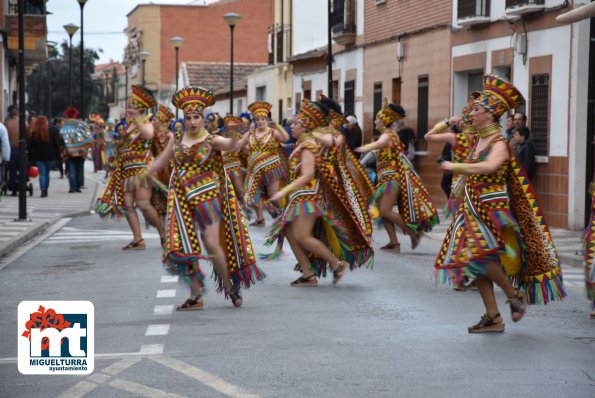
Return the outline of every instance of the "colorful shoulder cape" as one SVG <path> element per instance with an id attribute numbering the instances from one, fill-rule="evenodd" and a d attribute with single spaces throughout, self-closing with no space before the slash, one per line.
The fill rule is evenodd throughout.
<path id="1" fill-rule="evenodd" d="M 583 233 L 584 261 L 584 265 L 586 289 L 586 295 L 588 299 L 595 302 L 595 269 L 594 265 L 595 253 L 595 192 L 593 192 L 591 200 L 591 209 L 589 221 Z"/>

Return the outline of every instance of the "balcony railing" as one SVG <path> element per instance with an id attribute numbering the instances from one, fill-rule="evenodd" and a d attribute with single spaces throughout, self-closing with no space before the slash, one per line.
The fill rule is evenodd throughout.
<path id="1" fill-rule="evenodd" d="M 45 1 L 24 0 L 24 25 L 25 43 L 24 54 L 26 67 L 30 66 L 36 63 L 45 62 L 47 59 L 47 26 L 45 5 Z M 18 40 L 18 32 L 19 28 L 18 19 L 18 0 L 9 0 L 7 13 L 4 17 L 4 29 L 7 41 L 6 45 L 11 55 L 17 58 L 19 49 Z"/>
<path id="2" fill-rule="evenodd" d="M 344 45 L 349 45 L 355 43 L 356 34 L 355 11 L 355 0 L 335 0 L 333 3 L 333 9 L 331 15 L 331 27 L 333 39 L 338 43 Z"/>
<path id="3" fill-rule="evenodd" d="M 458 0 L 458 19 L 461 19 L 475 17 L 490 17 L 490 0 Z"/>
<path id="4" fill-rule="evenodd" d="M 46 15 L 46 9 L 44 0 L 24 0 L 24 15 Z M 18 15 L 18 6 L 19 0 L 9 0 L 8 7 L 8 15 Z"/>
<path id="5" fill-rule="evenodd" d="M 532 5 L 545 5 L 545 0 L 506 0 L 506 8 L 510 8 L 519 6 Z"/>

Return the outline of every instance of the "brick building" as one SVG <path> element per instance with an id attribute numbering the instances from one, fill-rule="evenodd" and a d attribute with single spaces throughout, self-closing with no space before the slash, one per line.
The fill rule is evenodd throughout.
<path id="1" fill-rule="evenodd" d="M 143 50 L 149 53 L 145 66 L 145 80 L 148 87 L 154 91 L 160 103 L 168 104 L 175 86 L 175 50 L 169 39 L 173 37 L 181 37 L 185 40 L 179 51 L 179 64 L 187 62 L 230 63 L 230 29 L 222 17 L 227 13 L 232 12 L 240 14 L 241 18 L 234 31 L 234 63 L 266 64 L 268 59 L 267 41 L 268 29 L 274 18 L 274 0 L 221 0 L 206 6 L 200 2 L 187 5 L 141 4 L 135 7 L 128 15 L 128 25 L 127 30 L 129 41 L 125 56 L 132 61 L 130 72 L 130 84 L 139 84 L 142 80 L 142 65 L 137 54 Z"/>

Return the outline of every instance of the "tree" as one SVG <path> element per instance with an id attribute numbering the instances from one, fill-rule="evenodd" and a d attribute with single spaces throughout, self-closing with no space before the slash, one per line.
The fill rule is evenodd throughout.
<path id="1" fill-rule="evenodd" d="M 61 45 L 61 51 L 56 51 L 50 54 L 47 62 L 37 65 L 26 80 L 27 108 L 39 114 L 44 114 L 50 117 L 62 115 L 63 111 L 72 105 L 80 110 L 80 46 L 72 47 L 72 76 L 70 76 L 69 63 L 69 49 L 68 42 L 64 41 Z M 97 50 L 85 48 L 84 65 L 85 108 L 87 113 L 105 113 L 105 96 L 102 81 L 92 78 L 95 68 L 95 64 L 99 57 Z M 72 86 L 72 104 L 69 103 L 69 78 L 71 78 Z"/>

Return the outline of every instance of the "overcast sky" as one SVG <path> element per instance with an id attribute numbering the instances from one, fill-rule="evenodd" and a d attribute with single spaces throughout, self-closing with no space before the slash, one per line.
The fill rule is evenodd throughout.
<path id="1" fill-rule="evenodd" d="M 149 3 L 162 4 L 190 4 L 192 0 L 160 0 L 156 1 L 144 0 L 88 0 L 84 8 L 84 23 L 85 35 L 84 42 L 85 48 L 101 49 L 103 52 L 98 51 L 100 58 L 99 63 L 107 63 L 112 59 L 116 61 L 122 61 L 123 52 L 127 42 L 127 38 L 123 31 L 127 24 L 127 15 L 136 5 Z M 47 16 L 48 32 L 48 40 L 60 43 L 68 40 L 68 35 L 62 25 L 72 23 L 80 27 L 80 7 L 77 0 L 48 0 L 47 5 L 48 12 L 52 14 Z M 80 29 L 73 37 L 73 45 L 78 45 L 80 41 Z M 203 0 L 209 3 L 217 0 Z"/>

